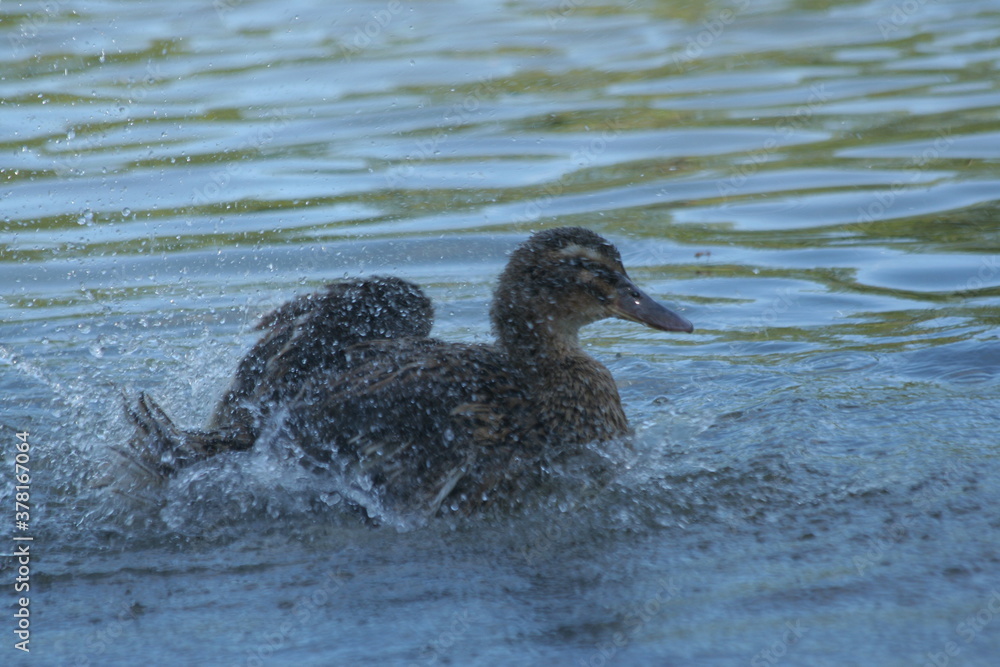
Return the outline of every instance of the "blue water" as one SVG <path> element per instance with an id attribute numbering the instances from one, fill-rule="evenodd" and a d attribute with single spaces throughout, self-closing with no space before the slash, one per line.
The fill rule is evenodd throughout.
<path id="1" fill-rule="evenodd" d="M 201 2 L 58 0 L 0 6 L 0 298 L 2 553 L 15 553 L 14 536 L 31 536 L 30 655 L 15 649 L 17 562 L 3 558 L 0 662 L 48 665 L 97 664 L 826 665 L 994 665 L 1000 652 L 1000 315 L 1000 11 L 995 2 L 588 2 Z M 577 478 L 510 515 L 371 529 L 341 510 L 333 489 L 260 451 L 223 456 L 187 470 L 163 488 L 117 494 L 122 465 L 111 449 L 128 439 L 120 395 L 146 388 L 184 425 L 200 426 L 254 337 L 256 317 L 293 296 L 344 276 L 394 273 L 423 285 L 438 307 L 434 335 L 456 341 L 487 341 L 491 287 L 510 249 L 537 228 L 584 225 L 616 241 L 636 283 L 695 322 L 694 335 L 665 334 L 616 320 L 587 327 L 582 342 L 614 372 L 635 432 L 635 456 L 606 487 Z M 29 529 L 14 524 L 16 432 L 31 433 Z"/>

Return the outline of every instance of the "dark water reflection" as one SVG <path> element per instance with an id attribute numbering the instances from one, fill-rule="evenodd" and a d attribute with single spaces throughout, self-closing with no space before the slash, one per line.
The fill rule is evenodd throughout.
<path id="1" fill-rule="evenodd" d="M 997 416 L 1000 405 L 1000 226 L 997 221 L 1000 178 L 1000 15 L 995 2 L 588 2 L 290 2 L 66 2 L 4 4 L 0 26 L 0 195 L 3 201 L 0 270 L 3 427 L 30 430 L 34 441 L 33 526 L 37 532 L 32 659 L 40 664 L 224 663 L 699 664 L 990 664 L 1000 648 Z M 340 276 L 392 272 L 424 284 L 438 305 L 437 335 L 455 340 L 486 340 L 489 291 L 507 251 L 533 229 L 570 224 L 589 227 L 617 241 L 634 278 L 656 297 L 682 307 L 697 334 L 671 337 L 616 321 L 589 327 L 585 344 L 614 371 L 636 431 L 638 457 L 612 485 L 540 498 L 520 515 L 399 533 L 364 529 L 341 517 L 327 489 L 258 457 L 235 457 L 190 472 L 149 507 L 112 497 L 93 484 L 109 471 L 108 449 L 127 435 L 118 406 L 120 389 L 149 388 L 187 424 L 201 421 L 247 345 L 256 316 L 290 296 Z"/>

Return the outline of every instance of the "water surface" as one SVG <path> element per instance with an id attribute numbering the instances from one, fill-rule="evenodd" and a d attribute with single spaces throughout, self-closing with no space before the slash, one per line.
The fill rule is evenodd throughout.
<path id="1" fill-rule="evenodd" d="M 29 430 L 32 444 L 32 661 L 38 664 L 427 664 L 986 665 L 1000 652 L 1000 460 L 1000 315 L 1000 11 L 992 1 L 939 2 L 744 0 L 728 2 L 313 2 L 106 2 L 60 0 L 2 6 L 0 346 L 4 470 L 13 469 L 15 431 Z M 200 425 L 253 336 L 255 318 L 286 299 L 342 276 L 393 273 L 424 285 L 438 306 L 435 335 L 454 341 L 487 341 L 489 291 L 508 251 L 534 229 L 582 224 L 616 241 L 636 282 L 695 322 L 695 335 L 667 335 L 619 321 L 586 328 L 583 344 L 614 372 L 636 433 L 637 456 L 612 483 L 539 499 L 518 515 L 465 522 L 439 521 L 409 532 L 358 526 L 316 482 L 259 455 L 230 456 L 193 469 L 148 498 L 121 498 L 99 484 L 118 469 L 111 448 L 128 438 L 119 395 L 147 388 L 184 424 Z M 7 614 L 3 660 L 14 654 Z M 15 609 L 13 585 L 4 584 L 5 609 Z M 11 545 L 13 514 L 0 522 Z"/>

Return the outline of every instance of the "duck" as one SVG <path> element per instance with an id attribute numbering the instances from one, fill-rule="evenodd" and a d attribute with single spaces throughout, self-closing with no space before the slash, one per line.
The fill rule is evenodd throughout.
<path id="1" fill-rule="evenodd" d="M 580 347 L 580 328 L 607 318 L 619 318 L 665 332 L 693 332 L 691 322 L 645 293 L 629 278 L 616 245 L 594 232 L 580 227 L 558 227 L 534 233 L 511 253 L 493 292 L 490 319 L 495 340 L 490 343 L 447 342 L 430 336 L 434 306 L 418 286 L 396 277 L 376 277 L 331 283 L 321 292 L 299 296 L 264 316 L 257 325 L 262 337 L 245 356 L 204 429 L 181 429 L 145 391 L 125 406 L 134 430 L 127 457 L 163 481 L 182 469 L 224 452 L 276 446 L 308 470 L 335 478 L 337 489 L 355 488 L 355 503 L 411 511 L 423 516 L 475 511 L 516 497 L 545 476 L 555 458 L 591 443 L 628 437 L 631 432 L 614 378 L 608 369 Z"/>

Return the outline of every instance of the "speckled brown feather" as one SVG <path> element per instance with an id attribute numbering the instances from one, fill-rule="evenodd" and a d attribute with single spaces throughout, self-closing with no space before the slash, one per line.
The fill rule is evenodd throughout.
<path id="1" fill-rule="evenodd" d="M 394 341 L 376 341 L 352 347 L 344 356 L 344 364 L 312 378 L 289 404 L 286 426 L 280 437 L 298 445 L 303 462 L 317 469 L 337 468 L 348 477 L 363 472 L 374 485 L 384 489 L 383 502 L 396 508 L 432 514 L 444 498 L 454 494 L 460 503 L 470 502 L 467 490 L 481 483 L 481 471 L 505 465 L 513 445 L 526 457 L 540 453 L 547 433 L 524 419 L 531 414 L 531 404 L 517 377 L 507 370 L 505 356 L 492 346 L 451 344 L 431 339 L 403 339 Z"/>
<path id="2" fill-rule="evenodd" d="M 146 392 L 141 392 L 132 405 L 126 404 L 126 415 L 135 427 L 135 433 L 126 450 L 131 460 L 164 476 L 172 474 L 176 469 L 225 451 L 247 450 L 253 446 L 273 409 L 298 392 L 309 377 L 324 370 L 336 357 L 336 353 L 366 340 L 428 335 L 432 325 L 433 311 L 430 301 L 417 286 L 395 277 L 373 277 L 327 284 L 325 291 L 299 296 L 265 315 L 255 327 L 265 333 L 241 361 L 231 384 L 217 405 L 206 429 L 180 429 Z"/>

